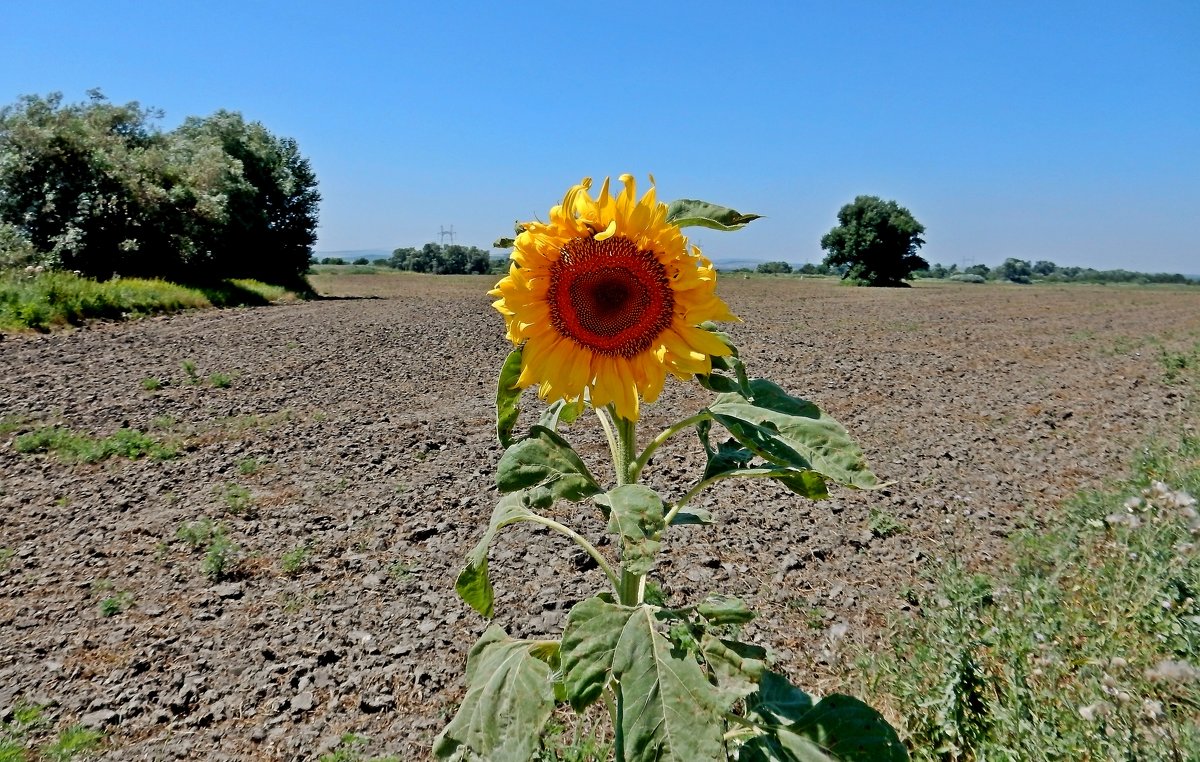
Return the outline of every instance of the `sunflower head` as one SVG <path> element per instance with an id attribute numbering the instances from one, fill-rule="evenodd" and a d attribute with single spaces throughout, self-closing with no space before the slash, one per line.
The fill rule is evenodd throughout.
<path id="1" fill-rule="evenodd" d="M 518 387 L 538 385 L 541 398 L 548 400 L 577 400 L 586 394 L 594 406 L 613 404 L 619 417 L 636 421 L 641 398 L 651 403 L 659 396 L 668 372 L 684 381 L 694 374 L 711 372 L 711 356 L 730 354 L 729 348 L 714 335 L 696 326 L 708 320 L 737 320 L 715 292 L 716 269 L 667 217 L 667 205 L 657 201 L 654 185 L 638 200 L 634 178 L 623 174 L 621 193 L 612 196 L 607 177 L 595 199 L 590 194 L 591 180 L 587 178 L 567 191 L 562 203 L 550 209 L 549 222 L 528 222 L 515 240 L 509 272 L 490 293 L 499 298 L 492 304 L 506 320 L 508 339 L 524 347 Z"/>

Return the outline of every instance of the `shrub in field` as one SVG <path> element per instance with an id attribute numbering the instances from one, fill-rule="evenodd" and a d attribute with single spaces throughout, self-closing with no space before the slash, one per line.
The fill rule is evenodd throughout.
<path id="1" fill-rule="evenodd" d="M 685 225 L 735 230 L 756 217 L 692 199 L 659 205 L 653 189 L 639 200 L 632 177 L 623 175 L 624 191 L 613 197 L 607 179 L 593 200 L 588 179 L 571 189 L 546 223 L 528 222 L 515 240 L 511 271 L 492 292 L 516 348 L 500 368 L 497 397 L 498 439 L 506 449 L 498 464 L 497 485 L 501 494 L 485 532 L 457 579 L 456 592 L 485 618 L 493 615 L 494 594 L 488 570 L 488 547 L 502 527 L 526 521 L 569 537 L 602 569 L 612 588 L 581 601 L 570 610 L 561 640 L 516 639 L 497 626 L 489 627 L 467 656 L 467 691 L 457 713 L 435 742 L 438 759 L 525 762 L 539 753 L 557 702 L 581 713 L 594 704 L 607 708 L 613 730 L 611 750 L 617 762 L 751 760 L 810 762 L 837 760 L 902 760 L 908 758 L 894 731 L 877 712 L 854 698 L 836 694 L 817 701 L 772 670 L 765 648 L 736 640 L 737 628 L 756 616 L 742 600 L 721 594 L 670 606 L 649 582 L 667 528 L 715 523 L 715 516 L 690 504 L 706 487 L 726 479 L 770 479 L 813 501 L 826 498 L 828 482 L 856 488 L 874 488 L 878 482 L 844 428 L 810 402 L 793 396 L 769 380 L 749 377 L 731 341 L 710 321 L 736 319 L 715 293 L 715 269 L 679 231 Z M 708 463 L 687 492 L 673 499 L 640 482 L 643 472 L 662 443 L 685 431 L 695 431 Z M 717 394 L 709 404 L 660 432 L 639 448 L 637 428 L 642 402 L 655 402 L 669 373 Z M 603 485 L 562 433 L 590 407 L 609 443 L 616 483 Z M 545 514 L 556 501 L 591 504 L 615 541 L 615 560 L 574 529 Z M 516 435 L 521 390 L 534 385 L 549 405 L 525 436 Z"/>

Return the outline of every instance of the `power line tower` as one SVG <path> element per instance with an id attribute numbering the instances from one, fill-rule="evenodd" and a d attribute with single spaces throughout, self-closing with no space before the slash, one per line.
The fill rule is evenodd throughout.
<path id="1" fill-rule="evenodd" d="M 454 245 L 454 240 L 455 234 L 454 227 L 452 224 L 447 230 L 444 226 L 439 226 L 439 241 L 443 246 L 447 237 L 449 237 L 451 245 Z"/>

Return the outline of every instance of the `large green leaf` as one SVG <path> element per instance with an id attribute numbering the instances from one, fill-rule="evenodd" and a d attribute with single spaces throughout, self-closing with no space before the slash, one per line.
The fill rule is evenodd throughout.
<path id="1" fill-rule="evenodd" d="M 556 498 L 578 502 L 602 491 L 583 462 L 563 437 L 545 426 L 532 426 L 529 436 L 509 447 L 502 456 L 497 468 L 497 483 L 501 492 L 511 492 L 536 486 L 546 487 Z"/>
<path id="2" fill-rule="evenodd" d="M 702 201 L 690 199 L 680 199 L 668 203 L 667 221 L 679 227 L 698 226 L 724 231 L 738 230 L 753 220 L 761 218 L 761 215 L 741 213 L 729 208 Z"/>
<path id="3" fill-rule="evenodd" d="M 867 466 L 861 450 L 841 425 L 811 402 L 789 395 L 774 383 L 764 379 L 754 379 L 749 382 L 751 399 L 737 393 L 720 394 L 708 409 L 714 419 L 728 430 L 743 446 L 775 464 L 803 471 L 815 471 L 823 477 L 848 486 L 869 489 L 878 485 L 878 480 Z"/>
<path id="4" fill-rule="evenodd" d="M 455 588 L 460 597 L 484 617 L 491 618 L 493 614 L 494 593 L 488 573 L 488 551 L 491 543 L 500 528 L 536 514 L 528 508 L 529 494 L 523 491 L 502 496 L 494 510 L 484 535 L 468 556 L 466 564 L 457 577 Z"/>
<path id="5" fill-rule="evenodd" d="M 718 638 L 707 631 L 700 640 L 700 653 L 715 680 L 719 706 L 723 709 L 729 709 L 737 701 L 755 692 L 766 669 L 766 651 L 760 647 L 731 640 Z"/>
<path id="6" fill-rule="evenodd" d="M 894 730 L 877 711 L 855 698 L 839 694 L 829 695 L 814 705 L 806 694 L 775 673 L 764 672 L 759 692 L 746 698 L 750 719 L 764 724 L 769 734 L 754 738 L 741 748 L 738 762 L 906 762 L 908 753 Z"/>
<path id="7" fill-rule="evenodd" d="M 608 510 L 608 530 L 620 536 L 622 544 L 621 562 L 624 568 L 631 573 L 641 575 L 649 572 L 659 549 L 661 533 L 665 526 L 664 500 L 653 490 L 641 484 L 631 484 L 618 487 L 596 498 L 596 502 Z"/>
<path id="8" fill-rule="evenodd" d="M 522 390 L 515 386 L 521 373 L 522 349 L 518 348 L 508 354 L 501 368 L 498 378 L 496 403 L 497 415 L 497 433 L 500 444 L 506 448 L 513 444 L 513 431 L 519 417 L 519 402 Z"/>
<path id="9" fill-rule="evenodd" d="M 596 700 L 610 680 L 614 653 L 623 628 L 635 609 L 607 602 L 597 597 L 593 597 L 576 604 L 570 611 L 564 628 L 560 653 L 563 682 L 568 700 L 577 713 Z"/>
<path id="10" fill-rule="evenodd" d="M 748 707 L 753 714 L 770 724 L 784 724 L 796 721 L 813 708 L 812 698 L 806 693 L 792 684 L 783 676 L 773 672 L 765 672 L 761 678 L 759 692 L 748 701 Z"/>
<path id="11" fill-rule="evenodd" d="M 622 730 L 624 758 L 628 762 L 723 762 L 725 756 L 722 740 L 722 715 L 714 689 L 707 681 L 697 662 L 686 652 L 674 652 L 669 641 L 656 630 L 656 615 L 652 607 L 641 605 L 633 612 L 623 628 L 614 654 L 612 673 L 620 683 L 624 703 L 618 720 Z"/>
<path id="12" fill-rule="evenodd" d="M 769 468 L 751 468 L 749 464 L 756 453 L 744 447 L 736 438 L 720 443 L 714 448 L 709 441 L 710 420 L 702 420 L 695 426 L 707 456 L 707 463 L 703 478 L 708 479 L 725 474 L 733 474 L 743 477 L 765 477 L 777 480 L 794 493 L 815 500 L 826 499 L 828 494 L 824 478 L 816 471 L 785 466 Z"/>
<path id="13" fill-rule="evenodd" d="M 510 639 L 500 627 L 492 625 L 471 650 L 467 659 L 467 692 L 454 718 L 435 740 L 434 753 L 438 759 L 468 762 L 528 762 L 537 749 L 540 734 L 553 709 L 554 701 L 552 668 L 544 661 L 543 643 Z"/>

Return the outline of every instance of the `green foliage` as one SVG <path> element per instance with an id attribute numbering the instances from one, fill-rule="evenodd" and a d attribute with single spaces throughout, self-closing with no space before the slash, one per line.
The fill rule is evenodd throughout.
<path id="1" fill-rule="evenodd" d="M 1200 759 L 1200 727 L 1195 724 L 1195 707 L 1200 705 L 1200 633 L 1200 559 L 1194 542 L 1200 526 L 1193 495 L 1200 494 L 1200 439 L 1186 437 L 1174 453 L 1152 447 L 1130 480 L 1102 492 L 1081 495 L 1048 525 L 1033 528 L 1014 538 L 1013 565 L 994 581 L 950 563 L 935 570 L 931 592 L 917 600 L 919 615 L 895 623 L 886 656 L 872 655 L 877 693 L 890 696 L 902 713 L 914 758 L 939 762 L 976 759 L 1114 759 L 1163 760 Z"/>
<path id="2" fill-rule="evenodd" d="M 679 199 L 668 204 L 666 220 L 678 227 L 698 226 L 723 231 L 732 231 L 740 229 L 750 222 L 761 218 L 761 215 L 741 213 L 729 208 L 702 201 L 690 199 Z"/>
<path id="3" fill-rule="evenodd" d="M 280 567 L 283 573 L 288 576 L 295 576 L 310 565 L 311 544 L 307 542 L 284 553 L 280 561 Z"/>
<path id="4" fill-rule="evenodd" d="M 333 751 L 318 758 L 319 762 L 400 762 L 399 757 L 391 756 L 364 758 L 363 749 L 369 742 L 370 738 L 353 733 L 346 733 L 341 736 L 339 746 Z"/>
<path id="5" fill-rule="evenodd" d="M 241 549 L 230 539 L 224 526 L 206 518 L 195 522 L 184 524 L 176 531 L 176 539 L 182 541 L 193 551 L 203 551 L 201 571 L 206 577 L 215 582 L 233 576 L 240 559 Z"/>
<path id="6" fill-rule="evenodd" d="M 925 230 L 906 208 L 874 196 L 857 196 L 853 202 L 842 207 L 838 214 L 839 224 L 821 238 L 821 248 L 827 252 L 824 262 L 827 266 L 843 266 L 847 268 L 843 276 L 872 286 L 899 286 L 917 270 L 928 268 L 928 263 L 915 252 L 925 243 L 921 237 Z"/>
<path id="7" fill-rule="evenodd" d="M 110 617 L 122 612 L 132 605 L 133 599 L 132 593 L 125 591 L 117 591 L 114 595 L 108 596 L 101 601 L 99 607 L 101 615 L 105 617 Z"/>
<path id="8" fill-rule="evenodd" d="M 122 428 L 107 437 L 97 438 L 74 432 L 67 428 L 55 426 L 41 428 L 19 435 L 14 441 L 13 446 L 16 451 L 24 454 L 53 453 L 62 461 L 92 463 L 112 457 L 123 457 L 129 459 L 148 457 L 158 460 L 165 460 L 177 457 L 179 451 L 173 445 L 159 441 L 148 435 L 135 429 Z"/>
<path id="9" fill-rule="evenodd" d="M 97 749 L 103 739 L 103 733 L 80 725 L 75 725 L 62 730 L 52 744 L 42 750 L 42 755 L 47 758 L 56 762 L 68 762 L 83 754 L 87 754 Z"/>
<path id="10" fill-rule="evenodd" d="M 159 390 L 163 387 L 163 383 L 160 379 L 153 377 L 142 378 L 142 388 L 147 391 L 155 391 Z"/>
<path id="11" fill-rule="evenodd" d="M 250 513 L 253 508 L 253 499 L 249 490 L 243 486 L 233 483 L 227 483 L 221 491 L 221 496 L 225 504 L 226 510 L 231 514 L 238 516 Z"/>
<path id="12" fill-rule="evenodd" d="M 200 377 L 198 373 L 196 363 L 190 360 L 185 360 L 181 362 L 181 369 L 185 374 L 190 385 L 198 385 L 200 382 Z"/>
<path id="13" fill-rule="evenodd" d="M 793 268 L 789 263 L 782 261 L 771 261 L 758 264 L 755 271 L 761 274 L 789 274 L 793 272 Z"/>
<path id="14" fill-rule="evenodd" d="M 1164 347 L 1160 347 L 1158 358 L 1159 363 L 1163 371 L 1163 378 L 1166 383 L 1173 384 L 1192 377 L 1195 371 L 1200 369 L 1200 342 L 1187 351 L 1172 351 Z"/>
<path id="15" fill-rule="evenodd" d="M 904 524 L 889 513 L 873 507 L 870 511 L 868 525 L 870 530 L 875 537 L 885 538 L 906 532 L 907 528 Z"/>
<path id="16" fill-rule="evenodd" d="M 248 458 L 238 462 L 237 467 L 240 474 L 248 476 L 256 474 L 261 469 L 263 464 L 255 458 Z"/>
<path id="17" fill-rule="evenodd" d="M 436 739 L 434 753 L 440 759 L 462 759 L 495 762 L 523 761 L 531 759 L 539 744 L 539 734 L 551 714 L 554 704 L 553 669 L 547 660 L 556 660 L 558 650 L 543 642 L 511 639 L 499 627 L 492 625 L 467 655 L 467 692 L 455 717 Z"/>
<path id="18" fill-rule="evenodd" d="M 1026 285 L 1032 283 L 1033 269 L 1029 262 L 1014 258 L 1009 258 L 990 272 L 992 279 L 1003 280 L 1014 283 Z"/>
<path id="19" fill-rule="evenodd" d="M 1039 260 L 1033 263 L 1015 258 L 1010 258 L 994 269 L 980 263 L 972 265 L 960 273 L 956 264 L 947 267 L 938 263 L 914 273 L 915 277 L 922 277 L 970 282 L 983 282 L 988 279 L 1009 281 L 1023 284 L 1039 281 L 1058 283 L 1120 283 L 1195 285 L 1199 284 L 1178 273 L 1146 273 L 1122 270 L 1098 270 L 1076 266 L 1066 267 L 1057 265 L 1051 261 Z"/>
<path id="20" fill-rule="evenodd" d="M 208 380 L 211 387 L 216 388 L 227 388 L 232 385 L 232 376 L 225 373 L 217 372 L 210 375 Z"/>
<path id="21" fill-rule="evenodd" d="M 398 248 L 394 250 L 390 259 L 380 261 L 385 265 L 400 270 L 423 273 L 444 274 L 486 274 L 493 271 L 490 254 L 487 250 L 454 244 L 447 246 L 435 243 L 427 243 L 421 248 Z"/>
<path id="22" fill-rule="evenodd" d="M 0 222 L 14 227 L 47 264 L 105 279 L 115 273 L 199 282 L 238 276 L 298 286 L 306 270 L 315 236 L 318 195 L 315 176 L 293 140 L 273 136 L 258 122 L 247 123 L 240 114 L 220 111 L 207 118 L 188 118 L 178 129 L 164 133 L 155 125 L 161 114 L 135 103 L 112 105 L 97 91 L 90 91 L 88 103 L 64 104 L 61 94 L 27 96 L 0 110 Z"/>
<path id="23" fill-rule="evenodd" d="M 290 292 L 247 281 L 227 281 L 202 288 L 191 288 L 159 280 L 122 278 L 100 282 L 68 272 L 48 271 L 34 274 L 15 272 L 0 273 L 0 330 L 16 331 L 25 330 L 45 331 L 54 326 L 79 325 L 89 320 L 105 319 L 114 320 L 209 307 L 267 303 L 262 294 L 269 294 L 276 300 L 284 298 Z"/>

